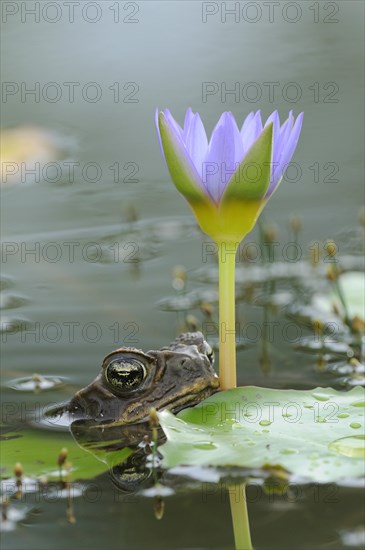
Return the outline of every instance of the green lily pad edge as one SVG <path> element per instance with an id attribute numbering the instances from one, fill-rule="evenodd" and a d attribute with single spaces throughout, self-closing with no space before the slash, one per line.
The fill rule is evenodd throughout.
<path id="1" fill-rule="evenodd" d="M 72 481 L 92 479 L 109 469 L 110 464 L 122 462 L 134 452 L 127 447 L 118 451 L 107 452 L 97 448 L 90 450 L 79 446 L 74 440 L 70 432 L 59 433 L 41 429 L 27 428 L 23 431 L 9 432 L 4 436 L 1 444 L 2 448 L 0 460 L 1 478 L 5 479 L 13 477 L 15 464 L 20 462 L 24 475 L 28 478 L 45 477 L 50 481 L 60 479 L 60 470 L 58 464 L 58 458 L 62 449 L 67 449 L 67 460 L 70 464 L 71 477 Z M 62 472 L 64 477 L 66 473 L 63 465 Z"/>
<path id="2" fill-rule="evenodd" d="M 290 475 L 311 481 L 322 483 L 335 482 L 364 475 L 365 440 L 364 425 L 365 389 L 358 387 L 346 392 L 340 392 L 330 388 L 317 388 L 309 391 L 297 390 L 280 390 L 248 386 L 217 393 L 195 407 L 183 410 L 176 417 L 167 410 L 158 413 L 160 423 L 167 437 L 167 442 L 159 449 L 163 455 L 162 467 L 170 468 L 182 465 L 193 466 L 239 467 L 250 468 L 279 468 L 287 470 Z"/>

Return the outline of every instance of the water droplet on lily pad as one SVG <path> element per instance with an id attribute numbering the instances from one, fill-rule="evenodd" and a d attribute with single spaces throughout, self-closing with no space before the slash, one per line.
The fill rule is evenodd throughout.
<path id="1" fill-rule="evenodd" d="M 347 413 L 341 413 L 337 415 L 337 418 L 344 419 L 344 418 L 348 418 L 350 415 Z"/>
<path id="2" fill-rule="evenodd" d="M 362 425 L 361 424 L 356 422 L 352 422 L 350 425 L 351 428 L 356 429 L 361 428 Z"/>
<path id="3" fill-rule="evenodd" d="M 316 400 L 321 401 L 328 401 L 330 398 L 331 397 L 326 394 L 322 393 L 313 393 L 312 395 Z"/>
<path id="4" fill-rule="evenodd" d="M 355 458 L 365 458 L 365 436 L 351 436 L 336 440 L 329 444 L 329 449 L 335 451 L 339 454 L 350 457 Z"/>
<path id="5" fill-rule="evenodd" d="M 268 420 L 262 420 L 258 423 L 262 426 L 268 426 L 272 424 L 272 422 Z"/>
<path id="6" fill-rule="evenodd" d="M 207 443 L 198 443 L 193 445 L 194 448 L 204 450 L 212 450 L 218 448 L 211 442 Z"/>
<path id="7" fill-rule="evenodd" d="M 245 427 L 240 423 L 235 421 L 234 420 L 232 424 L 232 428 L 233 430 L 237 429 L 241 429 Z"/>

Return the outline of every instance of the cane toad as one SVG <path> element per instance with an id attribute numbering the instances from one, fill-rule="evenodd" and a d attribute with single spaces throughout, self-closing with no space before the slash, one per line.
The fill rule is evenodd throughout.
<path id="1" fill-rule="evenodd" d="M 218 377 L 213 368 L 214 356 L 211 348 L 200 332 L 182 334 L 168 346 L 156 351 L 151 350 L 146 353 L 136 348 L 120 348 L 107 355 L 103 361 L 100 374 L 89 385 L 77 392 L 64 409 L 75 419 L 87 418 L 112 425 L 125 425 L 145 421 L 148 417 L 150 409 L 168 409 L 175 413 L 184 408 L 195 405 L 220 389 Z"/>

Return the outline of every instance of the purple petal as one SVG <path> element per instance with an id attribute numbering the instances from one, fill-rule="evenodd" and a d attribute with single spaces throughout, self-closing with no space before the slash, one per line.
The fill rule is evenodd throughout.
<path id="1" fill-rule="evenodd" d="M 243 158 L 244 154 L 244 149 L 243 142 L 241 137 L 240 132 L 235 119 L 233 115 L 229 111 L 228 115 L 229 115 L 232 134 L 234 142 L 234 152 L 235 164 L 240 163 Z"/>
<path id="2" fill-rule="evenodd" d="M 290 132 L 290 134 L 286 141 L 286 143 L 282 143 L 282 150 L 279 162 L 282 168 L 288 163 L 290 162 L 296 148 L 299 138 L 302 126 L 303 117 L 303 113 L 300 113 L 297 118 Z"/>
<path id="3" fill-rule="evenodd" d="M 290 133 L 293 127 L 294 122 L 293 111 L 290 111 L 289 114 L 288 118 L 283 124 L 280 129 L 279 139 L 278 140 L 276 144 L 277 148 L 277 155 L 282 151 L 282 147 L 287 141 L 290 135 Z"/>
<path id="4" fill-rule="evenodd" d="M 266 121 L 264 127 L 267 127 L 268 124 L 272 122 L 273 122 L 273 125 L 274 129 L 280 130 L 280 121 L 279 116 L 277 110 L 272 113 L 271 114 Z"/>
<path id="5" fill-rule="evenodd" d="M 203 182 L 214 201 L 218 203 L 227 183 L 236 169 L 237 165 L 236 156 L 243 157 L 243 148 L 238 129 L 232 114 L 225 112 L 221 116 L 216 126 L 213 131 L 209 145 L 209 149 L 205 159 L 204 167 L 202 175 Z"/>
<path id="6" fill-rule="evenodd" d="M 281 150 L 278 155 L 278 164 L 274 170 L 270 184 L 267 192 L 265 197 L 269 197 L 275 190 L 283 174 L 283 170 L 290 161 L 293 155 L 297 145 L 299 138 L 301 130 L 303 119 L 303 113 L 300 113 L 297 118 L 292 129 L 291 128 L 290 134 L 286 141 L 286 142 L 281 141 L 280 148 Z M 289 115 L 288 121 L 292 122 L 291 121 L 291 117 Z M 285 133 L 287 134 L 287 129 L 285 129 Z"/>
<path id="7" fill-rule="evenodd" d="M 245 135 L 244 134 L 248 126 L 251 122 L 255 114 L 254 112 L 250 112 L 246 117 L 240 131 L 241 135 Z"/>
<path id="8" fill-rule="evenodd" d="M 244 124 L 241 130 L 241 137 L 244 149 L 244 155 L 246 154 L 263 130 L 261 116 L 260 111 L 257 111 L 247 125 Z"/>
<path id="9" fill-rule="evenodd" d="M 186 148 L 195 167 L 201 178 L 202 176 L 203 163 L 208 151 L 208 142 L 204 126 L 198 113 L 196 113 L 192 118 L 189 124 L 189 130 L 188 130 L 185 142 Z"/>
<path id="10" fill-rule="evenodd" d="M 175 131 L 179 136 L 183 138 L 183 130 L 180 125 L 179 125 L 171 114 L 171 112 L 167 109 L 166 108 L 163 112 L 165 116 L 165 117 L 169 124 Z"/>
<path id="11" fill-rule="evenodd" d="M 186 112 L 184 121 L 183 130 L 183 135 L 184 141 L 186 144 L 187 137 L 189 130 L 191 122 L 194 116 L 192 109 L 189 107 Z"/>

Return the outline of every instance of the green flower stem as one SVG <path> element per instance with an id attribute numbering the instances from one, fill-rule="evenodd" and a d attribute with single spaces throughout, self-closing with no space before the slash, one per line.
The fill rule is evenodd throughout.
<path id="1" fill-rule="evenodd" d="M 235 242 L 221 242 L 218 246 L 219 274 L 219 368 L 220 384 L 222 391 L 236 387 L 236 345 L 235 322 L 235 255 L 239 243 Z"/>
<path id="2" fill-rule="evenodd" d="M 234 486 L 234 490 L 229 490 L 230 502 L 233 527 L 234 532 L 235 546 L 236 550 L 252 550 L 249 521 L 246 498 L 245 485 L 244 483 L 239 485 Z"/>

